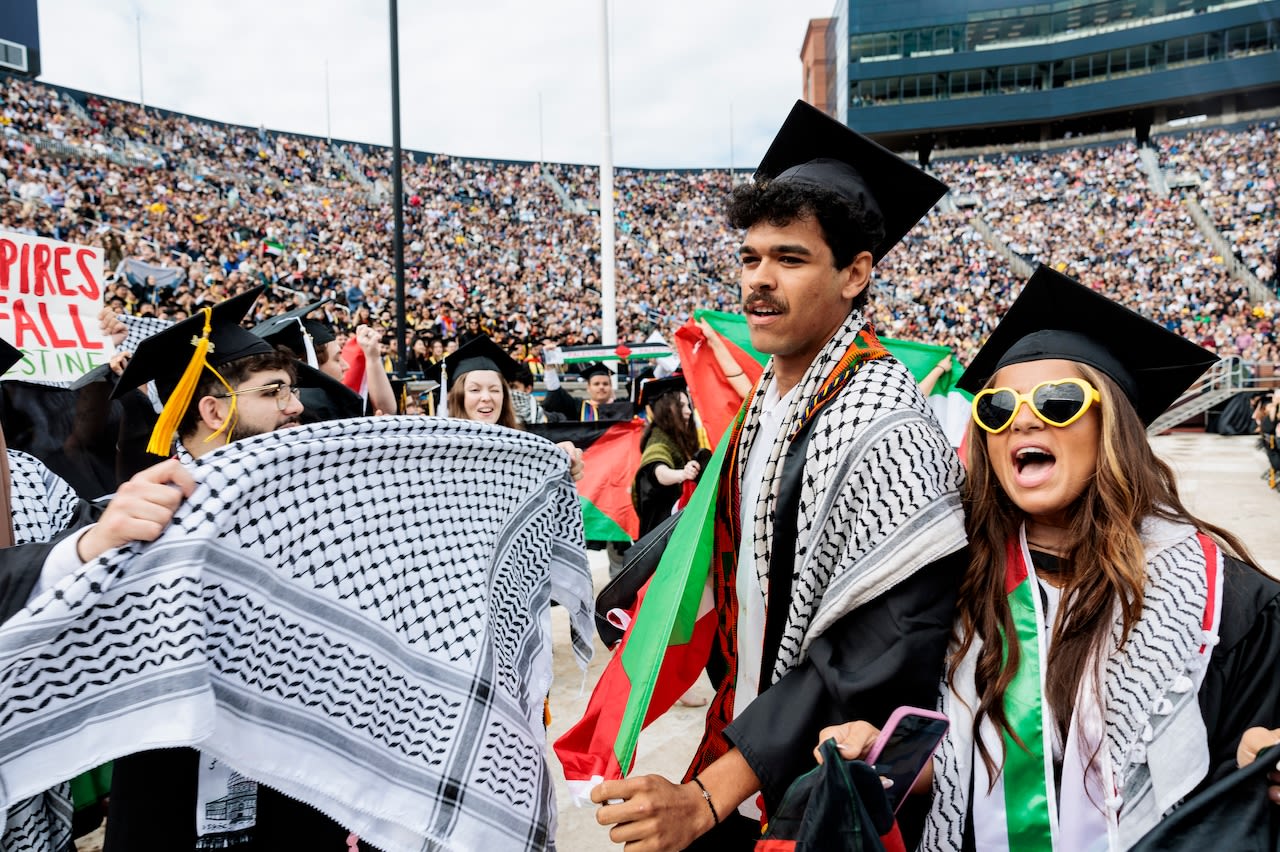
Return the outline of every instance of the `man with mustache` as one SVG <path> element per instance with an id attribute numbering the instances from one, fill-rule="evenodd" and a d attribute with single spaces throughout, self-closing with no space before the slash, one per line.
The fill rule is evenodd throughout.
<path id="1" fill-rule="evenodd" d="M 736 189 L 728 205 L 729 221 L 746 232 L 740 248 L 742 299 L 753 347 L 772 356 L 733 433 L 720 484 L 709 583 L 718 624 L 707 669 L 715 688 L 702 742 L 682 785 L 651 775 L 601 783 L 591 793 L 612 839 L 632 852 L 686 849 L 750 849 L 791 782 L 813 766 L 813 742 L 850 707 L 869 714 L 881 725 L 897 705 L 933 706 L 965 553 L 960 466 L 910 373 L 882 348 L 864 314 L 873 267 L 947 190 L 916 167 L 799 101 L 760 164 L 753 184 Z"/>

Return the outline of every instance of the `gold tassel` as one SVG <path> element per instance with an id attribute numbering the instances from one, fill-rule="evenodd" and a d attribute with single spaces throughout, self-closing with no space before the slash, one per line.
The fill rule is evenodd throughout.
<path id="1" fill-rule="evenodd" d="M 203 368 L 208 367 L 207 354 L 213 347 L 209 339 L 211 331 L 211 309 L 207 307 L 201 310 L 205 316 L 201 337 L 191 339 L 195 350 L 177 385 L 166 401 L 151 435 L 147 447 L 149 453 L 166 457 L 171 454 L 173 437 L 185 414 L 198 384 Z M 236 399 L 232 395 L 229 415 L 223 429 L 229 425 L 234 414 Z M 227 388 L 231 389 L 219 374 L 213 371 Z"/>

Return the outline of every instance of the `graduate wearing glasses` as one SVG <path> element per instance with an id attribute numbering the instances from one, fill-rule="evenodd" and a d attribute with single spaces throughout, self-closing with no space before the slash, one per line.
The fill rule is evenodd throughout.
<path id="1" fill-rule="evenodd" d="M 1227 531 L 1192 516 L 1181 503 L 1171 469 L 1152 452 L 1145 430 L 1216 358 L 1213 354 L 1056 272 L 1040 266 L 958 384 L 975 394 L 964 502 L 972 560 L 960 591 L 955 635 L 942 688 L 942 710 L 953 723 L 934 760 L 934 794 L 923 849 L 1119 850 L 1132 848 L 1189 796 L 1234 773 L 1261 745 L 1280 742 L 1280 585 L 1254 568 L 1243 544 Z M 1280 812 L 1274 774 L 1270 783 L 1259 774 L 1207 812 L 1232 815 L 1212 822 L 1222 848 L 1271 849 Z M 849 726 L 823 733 L 845 739 L 855 757 L 871 728 Z"/>

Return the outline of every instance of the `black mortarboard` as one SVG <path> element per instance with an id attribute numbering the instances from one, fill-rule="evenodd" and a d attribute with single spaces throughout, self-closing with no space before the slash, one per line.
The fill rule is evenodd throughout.
<path id="1" fill-rule="evenodd" d="M 585 382 L 597 375 L 601 375 L 612 376 L 612 373 L 606 365 L 602 362 L 593 362 L 579 366 L 578 373 Z"/>
<path id="2" fill-rule="evenodd" d="M 154 380 L 160 399 L 167 399 L 192 361 L 196 343 L 203 335 L 205 316 L 202 308 L 192 316 L 142 340 L 122 373 L 112 397 L 116 397 Z M 250 355 L 274 352 L 272 344 L 239 325 L 265 287 L 260 286 L 210 306 L 209 348 L 205 357 L 209 366 L 216 367 Z"/>
<path id="3" fill-rule="evenodd" d="M 7 341 L 0 338 L 0 375 L 5 373 L 21 360 L 22 356 L 22 352 Z"/>
<path id="4" fill-rule="evenodd" d="M 830 190 L 849 200 L 879 212 L 883 220 L 884 238 L 871 252 L 877 262 L 948 192 L 946 185 L 909 162 L 803 101 L 797 101 L 756 170 L 755 179 L 810 185 Z"/>
<path id="5" fill-rule="evenodd" d="M 331 301 L 328 297 L 320 301 L 305 305 L 267 319 L 253 327 L 251 331 L 274 345 L 282 345 L 291 350 L 298 359 L 314 365 L 315 351 L 337 338 L 326 323 L 316 319 L 311 319 L 306 316 Z"/>
<path id="6" fill-rule="evenodd" d="M 652 405 L 661 397 L 673 392 L 686 390 L 687 386 L 685 378 L 681 373 L 665 378 L 643 380 L 636 395 L 636 405 L 641 408 Z"/>
<path id="7" fill-rule="evenodd" d="M 360 395 L 329 375 L 300 361 L 294 365 L 296 377 L 295 385 L 302 389 L 299 396 L 304 408 L 299 420 L 305 424 L 361 416 L 364 412 L 364 400 Z"/>
<path id="8" fill-rule="evenodd" d="M 445 381 L 450 388 L 455 380 L 466 373 L 475 370 L 491 370 L 500 373 L 507 381 L 511 381 L 515 376 L 518 366 L 517 362 L 498 346 L 486 335 L 482 335 L 465 344 L 446 357 L 442 361 L 427 367 L 423 374 L 425 379 L 438 382 Z M 445 377 L 442 381 L 441 375 L 442 365 Z"/>
<path id="9" fill-rule="evenodd" d="M 1205 370 L 1219 359 L 1216 355 L 1068 277 L 1041 264 L 1000 321 L 957 384 L 963 390 L 977 393 L 1002 366 L 1036 360 L 1063 359 L 1090 365 L 1116 381 L 1146 425 L 1167 409 Z"/>
<path id="10" fill-rule="evenodd" d="M 272 345 L 239 325 L 265 287 L 260 286 L 209 307 L 198 310 L 194 315 L 142 340 L 121 375 L 112 394 L 114 399 L 152 380 L 164 405 L 148 446 L 148 452 L 167 456 L 173 434 L 187 410 L 204 369 L 216 369 L 225 364 L 256 354 L 269 354 L 275 351 Z M 234 417 L 228 416 L 228 425 Z"/>

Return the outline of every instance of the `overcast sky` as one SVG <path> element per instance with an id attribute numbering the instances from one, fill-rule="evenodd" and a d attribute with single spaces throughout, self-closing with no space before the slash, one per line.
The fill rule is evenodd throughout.
<path id="1" fill-rule="evenodd" d="M 212 119 L 326 136 L 326 60 L 328 65 L 329 126 L 334 137 L 385 144 L 391 141 L 388 3 L 368 0 L 39 0 L 43 81 L 137 101 L 139 86 L 135 16 L 140 14 L 144 102 Z M 603 144 L 599 0 L 400 0 L 401 137 L 403 147 L 466 156 L 599 163 Z M 809 18 L 829 15 L 835 0 L 623 0 L 610 5 L 614 163 L 621 166 L 754 166 L 801 89 L 799 51 Z"/>

